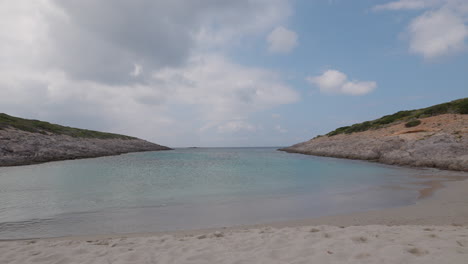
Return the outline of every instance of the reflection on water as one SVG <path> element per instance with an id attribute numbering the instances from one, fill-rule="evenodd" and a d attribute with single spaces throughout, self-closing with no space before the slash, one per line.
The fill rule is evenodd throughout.
<path id="1" fill-rule="evenodd" d="M 202 148 L 198 149 L 180 149 L 172 151 L 139 153 L 93 159 L 66 161 L 19 167 L 0 168 L 0 239 L 74 235 L 159 231 L 228 226 L 297 219 L 394 206 L 412 203 L 418 195 L 416 190 L 381 188 L 385 185 L 400 185 L 422 170 L 393 167 L 365 162 L 316 157 L 280 152 L 273 148 Z"/>

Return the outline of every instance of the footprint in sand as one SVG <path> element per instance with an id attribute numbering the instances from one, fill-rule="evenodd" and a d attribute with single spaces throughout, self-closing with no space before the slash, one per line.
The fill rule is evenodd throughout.
<path id="1" fill-rule="evenodd" d="M 74 255 L 87 254 L 89 251 L 87 249 L 83 248 L 79 248 L 77 249 L 73 251 L 72 250 L 72 255 Z"/>
<path id="2" fill-rule="evenodd" d="M 428 251 L 424 250 L 414 247 L 415 248 L 411 248 L 407 250 L 410 253 L 414 255 L 419 256 L 425 255 L 429 253 Z"/>
<path id="3" fill-rule="evenodd" d="M 322 230 L 315 228 L 314 228 L 310 229 L 311 234 L 312 233 L 319 232 Z"/>
<path id="4" fill-rule="evenodd" d="M 354 237 L 350 239 L 353 239 L 351 240 L 357 243 L 366 243 L 368 240 L 366 237 L 362 236 L 358 237 Z"/>
<path id="5" fill-rule="evenodd" d="M 355 256 L 357 257 L 354 258 L 358 259 L 362 259 L 372 256 L 368 253 L 361 253 Z"/>

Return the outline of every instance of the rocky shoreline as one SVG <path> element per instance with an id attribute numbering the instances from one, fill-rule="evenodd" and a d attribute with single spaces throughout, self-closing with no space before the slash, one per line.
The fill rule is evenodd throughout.
<path id="1" fill-rule="evenodd" d="M 0 129 L 0 166 L 12 166 L 25 165 L 55 161 L 88 158 L 117 155 L 132 152 L 170 150 L 170 148 L 139 139 L 133 138 L 124 139 L 124 138 L 101 139 L 97 138 L 81 138 L 65 135 L 61 135 L 46 133 L 43 134 L 24 131 L 13 128 Z"/>
<path id="2" fill-rule="evenodd" d="M 374 161 L 387 164 L 420 167 L 428 167 L 448 170 L 463 171 L 468 171 L 468 115 L 450 114 L 445 114 L 421 119 L 421 125 L 411 128 L 405 127 L 403 123 L 393 124 L 383 128 L 348 134 L 342 134 L 331 136 L 322 136 L 279 150 L 289 152 L 320 156 Z"/>

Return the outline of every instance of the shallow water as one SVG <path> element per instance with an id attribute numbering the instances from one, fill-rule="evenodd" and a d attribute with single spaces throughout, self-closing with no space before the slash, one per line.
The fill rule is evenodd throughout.
<path id="1" fill-rule="evenodd" d="M 36 165 L 0 168 L 0 239 L 119 233 L 148 232 L 228 226 L 291 220 L 343 213 L 398 206 L 413 203 L 418 194 L 414 186 L 409 190 L 394 189 L 385 187 L 401 185 L 409 187 L 408 182 L 415 182 L 414 175 L 421 174 L 422 170 L 388 166 L 372 163 L 310 156 L 280 152 L 273 148 L 197 148 L 158 152 L 135 153 L 118 156 L 79 160 L 54 162 Z"/>

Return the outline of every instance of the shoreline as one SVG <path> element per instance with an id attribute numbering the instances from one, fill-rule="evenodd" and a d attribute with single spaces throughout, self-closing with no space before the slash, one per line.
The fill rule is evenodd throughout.
<path id="1" fill-rule="evenodd" d="M 271 263 L 275 264 L 296 263 L 413 263 L 436 264 L 440 263 L 465 264 L 468 254 L 468 179 L 458 181 L 450 175 L 442 179 L 432 179 L 413 183 L 427 186 L 419 190 L 421 198 L 411 205 L 393 208 L 291 221 L 208 229 L 122 234 L 92 235 L 0 241 L 0 255 L 3 263 L 13 264 L 84 263 L 222 263 L 230 264 L 251 263 Z M 432 176 L 420 176 L 427 179 Z"/>
<path id="2" fill-rule="evenodd" d="M 271 263 L 275 264 L 298 263 L 413 263 L 436 264 L 440 263 L 465 264 L 468 254 L 468 196 L 464 195 L 468 189 L 468 180 L 446 183 L 447 187 L 436 191 L 433 196 L 423 199 L 409 206 L 296 221 L 224 228 L 168 232 L 81 236 L 22 240 L 0 241 L 0 255 L 3 263 L 13 264 L 84 263 L 223 263 L 229 264 L 252 263 Z"/>
<path id="3" fill-rule="evenodd" d="M 292 147 L 292 146 L 288 147 L 284 147 L 276 150 L 290 154 L 295 154 L 326 158 L 341 159 L 352 161 L 357 161 L 373 163 L 384 165 L 404 168 L 419 169 L 431 169 L 450 172 L 456 172 L 467 173 L 468 170 L 458 169 L 454 169 L 442 167 L 432 166 L 421 165 L 417 165 L 406 163 L 399 163 L 389 162 L 383 161 L 379 159 L 371 159 L 355 157 L 347 156 L 343 156 L 327 154 L 318 153 L 304 152 L 288 149 Z"/>
<path id="4" fill-rule="evenodd" d="M 2 144 L 2 148 L 0 148 L 0 167 L 12 167 L 38 164 L 50 162 L 103 157 L 112 156 L 136 152 L 141 152 L 171 150 L 171 148 L 153 143 L 137 138 L 127 138 L 120 136 L 124 138 L 73 137 L 73 136 L 62 134 L 52 134 L 24 131 L 12 128 L 0 129 L 0 144 Z"/>
<path id="5" fill-rule="evenodd" d="M 391 165 L 401 165 L 405 166 L 435 168 L 446 170 L 468 172 L 468 136 L 467 138 L 468 115 L 458 114 L 444 114 L 420 119 L 422 123 L 415 128 L 405 126 L 404 122 L 394 123 L 375 129 L 319 136 L 304 142 L 280 149 L 280 151 L 308 155 L 358 160 L 364 160 Z"/>
<path id="6" fill-rule="evenodd" d="M 112 154 L 99 155 L 95 156 L 79 156 L 71 158 L 60 158 L 42 161 L 34 161 L 22 163 L 21 164 L 5 165 L 0 164 L 0 168 L 20 167 L 25 166 L 37 165 L 56 162 L 72 161 L 77 160 L 95 159 L 100 158 L 119 156 L 128 154 L 137 153 L 149 152 L 166 151 L 170 151 L 175 149 L 169 148 L 168 149 L 150 150 L 142 150 L 125 152 Z"/>
<path id="7" fill-rule="evenodd" d="M 405 206 L 342 214 L 295 220 L 224 227 L 218 227 L 198 229 L 129 233 L 102 234 L 90 235 L 78 235 L 57 237 L 39 238 L 11 239 L 0 239 L 0 242 L 29 241 L 51 241 L 70 240 L 74 241 L 104 239 L 133 238 L 138 237 L 169 236 L 179 237 L 194 236 L 208 234 L 219 231 L 228 232 L 235 232 L 253 229 L 298 227 L 327 225 L 332 226 L 343 227 L 377 225 L 391 226 L 414 225 L 429 225 L 442 226 L 446 225 L 461 226 L 468 226 L 468 196 L 464 196 L 468 191 L 468 174 L 463 173 L 463 175 L 431 176 L 420 175 L 415 177 L 428 180 L 417 182 L 411 182 L 408 184 L 425 187 L 418 190 L 419 196 L 415 203 Z"/>

